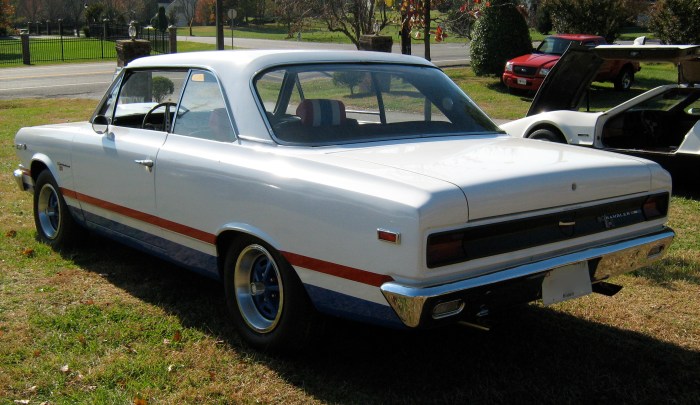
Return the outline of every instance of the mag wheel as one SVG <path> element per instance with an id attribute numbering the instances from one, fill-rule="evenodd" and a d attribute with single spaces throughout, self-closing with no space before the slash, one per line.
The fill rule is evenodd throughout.
<path id="1" fill-rule="evenodd" d="M 240 336 L 249 344 L 259 349 L 275 351 L 297 349 L 304 346 L 310 335 L 315 312 L 297 275 L 283 257 L 274 249 L 260 241 L 250 238 L 246 238 L 232 244 L 228 251 L 224 265 L 225 294 L 228 307 Z"/>
<path id="2" fill-rule="evenodd" d="M 76 241 L 79 233 L 79 227 L 74 221 L 62 196 L 54 178 L 48 170 L 44 170 L 39 175 L 36 181 L 34 194 L 33 207 L 35 223 L 39 238 L 42 242 L 46 243 L 54 248 L 68 247 Z"/>

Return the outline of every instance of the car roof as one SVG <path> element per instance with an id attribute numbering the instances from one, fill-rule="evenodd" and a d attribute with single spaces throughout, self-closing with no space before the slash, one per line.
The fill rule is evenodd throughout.
<path id="1" fill-rule="evenodd" d="M 258 107 L 259 101 L 256 92 L 252 90 L 253 80 L 258 74 L 268 69 L 293 65 L 324 63 L 372 63 L 409 65 L 434 68 L 433 64 L 423 58 L 398 54 L 366 51 L 302 50 L 227 50 L 221 51 L 192 52 L 161 55 L 139 58 L 128 64 L 124 71 L 143 69 L 173 68 L 192 69 L 203 69 L 212 71 L 218 79 L 225 97 L 229 102 L 232 114 L 239 118 L 236 122 L 236 128 L 241 137 L 272 143 L 269 132 Z"/>
<path id="2" fill-rule="evenodd" d="M 137 59 L 128 64 L 127 68 L 168 67 L 207 67 L 212 68 L 220 74 L 233 67 L 246 67 L 248 71 L 256 72 L 272 66 L 306 63 L 382 63 L 413 64 L 429 66 L 435 66 L 425 59 L 418 57 L 391 53 L 364 51 L 332 50 L 230 50 L 226 51 L 210 51 L 177 53 L 145 57 Z"/>
<path id="3" fill-rule="evenodd" d="M 580 45 L 571 45 L 549 72 L 532 101 L 527 116 L 543 112 L 558 110 L 576 110 L 604 60 L 621 59 L 650 62 L 670 62 L 679 66 L 679 82 L 685 84 L 700 83 L 700 45 L 601 45 L 591 49 Z"/>

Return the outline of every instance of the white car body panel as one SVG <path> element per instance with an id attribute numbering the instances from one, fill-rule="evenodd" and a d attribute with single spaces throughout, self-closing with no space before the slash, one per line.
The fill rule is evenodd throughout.
<path id="1" fill-rule="evenodd" d="M 279 251 L 292 265 L 318 310 L 385 324 L 417 326 L 396 301 L 396 286 L 414 291 L 501 273 L 504 269 L 535 268 L 540 261 L 557 268 L 571 260 L 594 260 L 585 254 L 625 243 L 624 252 L 661 243 L 664 248 L 672 237 L 663 217 L 618 227 L 614 224 L 603 231 L 500 252 L 491 255 L 437 266 L 426 264 L 429 240 L 434 234 L 560 215 L 559 227 L 565 227 L 566 213 L 591 210 L 649 196 L 670 194 L 671 177 L 657 165 L 642 159 L 562 145 L 515 139 L 500 133 L 403 139 L 313 147 L 282 145 L 275 141 L 252 82 L 257 73 L 271 67 L 293 63 L 363 62 L 433 66 L 422 59 L 376 53 L 251 51 L 169 55 L 136 60 L 123 70 L 163 67 L 209 68 L 216 74 L 232 116 L 236 140 L 221 142 L 158 131 L 109 125 L 106 134 L 96 133 L 88 122 L 25 128 L 16 135 L 16 148 L 23 167 L 19 176 L 26 186 L 44 165 L 52 172 L 76 219 L 95 230 L 217 279 L 222 252 L 219 242 L 233 233 L 252 235 Z M 380 229 L 401 237 L 394 244 L 377 238 Z M 577 134 L 587 124 L 570 119 L 569 129 Z M 505 128 L 525 128 L 526 121 L 504 125 Z M 552 268 L 537 268 L 540 277 Z M 640 246 L 628 243 L 646 237 Z M 639 215 L 637 211 L 609 215 Z"/>

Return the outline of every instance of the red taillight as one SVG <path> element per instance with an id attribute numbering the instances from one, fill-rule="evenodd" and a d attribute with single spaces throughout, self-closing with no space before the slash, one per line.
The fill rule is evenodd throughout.
<path id="1" fill-rule="evenodd" d="M 646 220 L 650 220 L 658 218 L 663 217 L 667 214 L 668 204 L 668 197 L 667 193 L 662 195 L 649 196 L 643 204 L 642 209 Z"/>
<path id="2" fill-rule="evenodd" d="M 463 247 L 463 241 L 464 235 L 460 232 L 452 233 L 437 235 L 433 235 L 428 238 L 427 253 L 427 264 L 429 268 L 453 263 L 464 260 L 466 256 Z"/>

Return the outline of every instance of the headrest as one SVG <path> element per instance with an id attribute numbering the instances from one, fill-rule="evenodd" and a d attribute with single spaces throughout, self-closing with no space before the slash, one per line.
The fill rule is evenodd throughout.
<path id="1" fill-rule="evenodd" d="M 346 115 L 344 103 L 338 100 L 322 99 L 304 99 L 299 105 L 296 110 L 296 115 L 300 117 L 303 125 L 315 127 L 326 126 L 334 126 L 341 125 L 346 119 Z"/>

